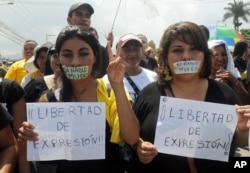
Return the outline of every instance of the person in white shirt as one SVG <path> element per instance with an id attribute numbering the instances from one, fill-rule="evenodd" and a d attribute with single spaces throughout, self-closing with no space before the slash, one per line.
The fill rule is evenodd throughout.
<path id="1" fill-rule="evenodd" d="M 125 86 L 125 90 L 129 93 L 133 100 L 134 101 L 135 100 L 137 96 L 139 91 L 141 90 L 147 85 L 152 82 L 156 81 L 157 76 L 156 72 L 150 70 L 142 67 L 138 64 L 140 64 L 141 57 L 143 56 L 143 46 L 141 40 L 137 35 L 130 33 L 124 35 L 120 37 L 121 45 L 121 50 L 120 55 L 123 60 L 126 67 L 125 68 L 125 73 L 126 71 L 123 81 Z M 106 74 L 103 78 L 107 81 L 108 81 L 107 76 Z"/>

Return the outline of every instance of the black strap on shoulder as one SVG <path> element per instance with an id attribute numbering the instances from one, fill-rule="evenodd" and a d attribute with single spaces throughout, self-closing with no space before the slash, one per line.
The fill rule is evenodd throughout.
<path id="1" fill-rule="evenodd" d="M 48 90 L 46 94 L 47 94 L 48 101 L 51 102 L 55 102 L 59 101 L 56 99 L 54 90 L 50 89 L 51 90 Z"/>
<path id="2" fill-rule="evenodd" d="M 129 83 L 132 87 L 134 90 L 137 95 L 140 91 L 136 85 L 133 81 L 126 72 L 125 75 L 125 76 Z"/>
<path id="3" fill-rule="evenodd" d="M 108 82 L 107 84 L 107 89 L 108 97 L 110 97 L 111 89 L 112 89 L 110 84 Z"/>

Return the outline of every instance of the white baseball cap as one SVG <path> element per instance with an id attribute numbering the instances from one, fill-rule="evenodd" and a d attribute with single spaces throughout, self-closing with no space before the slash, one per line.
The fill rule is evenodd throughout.
<path id="1" fill-rule="evenodd" d="M 141 39 L 136 35 L 131 33 L 127 34 L 126 34 L 120 37 L 120 39 L 122 42 L 121 47 L 122 47 L 129 41 L 133 40 L 137 41 L 142 45 Z"/>

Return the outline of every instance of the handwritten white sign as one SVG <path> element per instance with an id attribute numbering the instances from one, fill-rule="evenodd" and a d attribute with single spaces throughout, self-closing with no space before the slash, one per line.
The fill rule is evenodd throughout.
<path id="1" fill-rule="evenodd" d="M 231 105 L 220 104 L 197 101 L 167 97 L 162 96 L 160 102 L 160 106 L 154 144 L 157 148 L 159 152 L 169 154 L 189 157 L 223 161 L 228 161 L 228 158 L 232 140 L 238 119 L 235 106 Z"/>
<path id="2" fill-rule="evenodd" d="M 105 157 L 105 104 L 103 103 L 91 102 L 64 102 L 56 103 L 27 103 L 27 117 L 28 121 L 35 126 L 35 130 L 39 135 L 39 140 L 35 142 L 28 141 L 27 146 L 27 158 L 29 161 L 50 160 L 59 160 L 63 159 L 70 160 L 81 160 L 104 159 Z"/>

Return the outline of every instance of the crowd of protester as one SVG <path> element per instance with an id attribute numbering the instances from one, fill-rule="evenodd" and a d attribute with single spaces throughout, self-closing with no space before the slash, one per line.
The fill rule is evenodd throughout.
<path id="1" fill-rule="evenodd" d="M 206 27 L 189 21 L 178 22 L 168 27 L 163 31 L 160 43 L 157 49 L 149 45 L 147 36 L 138 31 L 138 33 L 125 33 L 119 36 L 119 41 L 114 44 L 114 37 L 112 32 L 108 33 L 106 46 L 100 44 L 97 30 L 91 24 L 91 18 L 94 13 L 93 7 L 87 3 L 76 3 L 69 7 L 67 19 L 68 25 L 60 31 L 55 43 L 46 42 L 40 44 L 33 40 L 26 40 L 23 46 L 23 58 L 7 67 L 6 62 L 2 63 L 0 73 L 0 97 L 1 101 L 0 114 L 1 118 L 0 129 L 0 172 L 31 173 L 69 173 L 87 172 L 96 173 L 106 172 L 113 173 L 132 173 L 141 172 L 148 173 L 163 172 L 190 173 L 230 172 L 230 161 L 235 155 L 237 147 L 249 151 L 250 105 L 250 77 L 249 44 L 243 40 L 236 43 L 233 53 L 230 52 L 226 42 L 222 40 L 215 40 L 209 41 L 209 33 Z M 31 123 L 28 115 L 35 111 L 27 105 L 41 105 L 37 107 L 45 110 L 44 105 L 53 105 L 57 103 L 73 105 L 82 103 L 83 107 L 92 102 L 95 106 L 104 103 L 103 113 L 105 121 L 99 122 L 92 122 L 91 126 L 104 132 L 104 139 L 103 157 L 90 159 L 67 158 L 56 159 L 57 152 L 52 150 L 45 154 L 54 156 L 55 159 L 39 159 L 29 160 L 30 156 L 28 145 L 30 143 L 35 147 L 39 145 L 39 136 L 43 139 L 50 138 L 52 134 L 42 120 L 44 115 L 40 112 L 36 113 L 41 117 L 37 124 L 42 126 L 45 133 L 37 131 L 38 127 Z M 181 128 L 173 123 L 168 127 L 160 121 L 170 112 L 173 117 L 172 110 L 165 110 L 167 105 L 162 105 L 167 99 L 186 100 L 185 104 L 191 104 L 195 101 L 206 104 L 213 103 L 222 107 L 230 106 L 230 114 L 236 123 L 230 127 L 225 122 L 218 128 L 209 128 L 209 131 L 201 135 L 203 141 L 208 136 L 216 135 L 218 129 L 223 134 L 221 141 L 229 140 L 227 147 L 227 161 L 212 157 L 218 150 L 213 150 L 200 156 L 190 153 L 195 144 L 184 142 L 183 146 L 188 147 L 182 155 L 162 152 L 156 143 L 156 139 L 161 139 L 157 135 L 161 125 L 176 135 L 176 139 L 181 137 L 176 134 L 186 133 L 185 127 Z M 197 112 L 195 126 L 206 129 L 202 121 L 210 121 L 211 117 L 203 115 L 203 120 Z M 82 122 L 72 121 L 77 128 L 89 122 Z M 86 153 L 65 152 L 65 155 L 72 154 L 80 156 Z M 76 143 L 67 141 L 65 145 L 72 147 Z M 112 46 L 116 46 L 116 51 L 112 53 Z M 231 131 L 231 136 L 227 135 L 228 127 Z M 218 122 L 223 121 L 223 117 L 219 117 Z M 76 135 L 87 132 L 78 131 Z M 189 126 L 188 117 L 185 126 Z M 178 119 L 185 119 L 182 114 Z M 166 137 L 165 146 L 169 145 Z M 93 148 L 89 153 L 99 149 Z M 184 106 L 174 104 L 173 107 Z M 199 135 L 203 131 L 196 131 Z M 190 141 L 194 139 L 190 135 Z M 49 145 L 44 143 L 43 147 Z M 86 155 L 91 158 L 91 154 Z"/>

